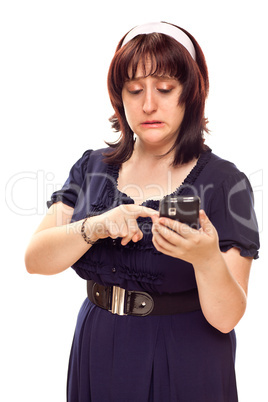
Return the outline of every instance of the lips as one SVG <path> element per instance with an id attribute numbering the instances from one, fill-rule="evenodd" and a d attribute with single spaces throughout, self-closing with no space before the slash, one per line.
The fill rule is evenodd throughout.
<path id="1" fill-rule="evenodd" d="M 142 124 L 159 124 L 163 122 L 157 120 L 153 120 L 151 121 L 146 121 Z"/>
<path id="2" fill-rule="evenodd" d="M 156 120 L 151 120 L 153 121 L 146 121 L 141 124 L 143 127 L 152 128 L 159 128 L 164 126 L 164 123 L 160 121 Z"/>

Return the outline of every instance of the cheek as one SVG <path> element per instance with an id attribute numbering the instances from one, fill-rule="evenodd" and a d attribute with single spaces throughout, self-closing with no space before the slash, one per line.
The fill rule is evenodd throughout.
<path id="1" fill-rule="evenodd" d="M 126 118 L 127 121 L 130 127 L 134 124 L 135 124 L 135 120 L 137 116 L 137 111 L 133 105 L 134 104 L 130 104 L 127 102 L 123 102 L 124 110 Z"/>
<path id="2" fill-rule="evenodd" d="M 174 116 L 177 121 L 177 122 L 179 126 L 182 122 L 184 117 L 185 111 L 185 107 L 183 106 L 179 106 L 178 108 L 178 105 L 174 111 Z"/>
<path id="3" fill-rule="evenodd" d="M 127 122 L 130 122 L 131 120 L 131 118 L 132 114 L 130 109 L 124 102 L 123 107 L 124 105 L 124 110 Z"/>
<path id="4" fill-rule="evenodd" d="M 125 113 L 126 121 L 128 125 L 133 132 L 135 131 L 136 123 L 135 125 L 135 120 L 133 114 L 129 109 L 124 107 Z"/>
<path id="5" fill-rule="evenodd" d="M 129 119 L 129 109 L 128 105 L 126 101 L 124 101 L 124 97 L 122 97 L 122 101 L 125 115 L 127 122 Z"/>

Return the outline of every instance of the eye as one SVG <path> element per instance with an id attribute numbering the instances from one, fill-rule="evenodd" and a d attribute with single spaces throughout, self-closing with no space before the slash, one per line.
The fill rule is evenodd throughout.
<path id="1" fill-rule="evenodd" d="M 128 90 L 129 93 L 133 95 L 137 95 L 142 92 L 142 89 L 137 89 L 135 90 Z"/>
<path id="2" fill-rule="evenodd" d="M 164 89 L 158 88 L 157 90 L 161 93 L 166 94 L 170 93 L 172 90 L 173 89 Z"/>

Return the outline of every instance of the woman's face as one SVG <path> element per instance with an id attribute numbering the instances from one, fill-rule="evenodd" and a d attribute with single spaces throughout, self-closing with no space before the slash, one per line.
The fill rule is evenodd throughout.
<path id="1" fill-rule="evenodd" d="M 122 92 L 122 96 L 125 113 L 127 121 L 133 132 L 138 136 L 138 140 L 145 145 L 157 148 L 161 147 L 164 151 L 168 151 L 172 146 L 177 138 L 184 115 L 185 109 L 184 105 L 179 105 L 179 100 L 182 90 L 182 86 L 178 80 L 172 77 L 151 75 L 145 78 L 142 66 L 138 66 L 135 77 L 125 82 Z"/>

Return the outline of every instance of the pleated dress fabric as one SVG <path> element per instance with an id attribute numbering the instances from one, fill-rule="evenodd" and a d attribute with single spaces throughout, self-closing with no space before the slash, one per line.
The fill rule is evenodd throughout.
<path id="1" fill-rule="evenodd" d="M 238 402 L 235 372 L 235 361 L 236 341 L 235 330 L 224 335 L 207 322 L 201 310 L 182 314 L 140 317 L 128 316 L 119 316 L 94 305 L 86 298 L 79 313 L 70 355 L 67 390 L 67 402 Z M 122 246 L 119 239 L 113 240 L 109 238 L 100 240 L 73 265 L 73 269 L 84 280 L 92 280 L 107 286 L 115 285 L 130 290 L 140 290 L 158 294 L 180 292 L 196 288 L 194 269 L 190 263 L 159 253 L 153 246 L 151 229 L 152 223 L 150 218 L 137 218 L 144 235 L 141 241 Z M 259 239 L 251 186 L 246 176 L 233 164 L 218 157 L 209 150 L 201 155 L 196 165 L 173 195 L 198 195 L 201 199 L 201 205 L 218 231 L 220 249 L 224 252 L 233 247 L 238 248 L 242 256 L 258 258 Z M 100 214 L 121 204 L 133 204 L 134 200 L 117 189 L 119 166 L 104 163 L 102 153 L 108 149 L 94 151 L 89 150 L 74 164 L 62 189 L 52 194 L 48 207 L 59 200 L 74 208 L 73 221 L 81 220 L 88 215 Z M 147 200 L 143 205 L 158 210 L 160 201 Z"/>

